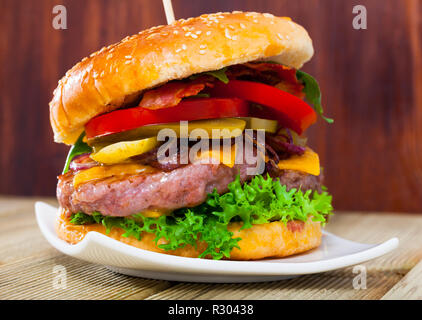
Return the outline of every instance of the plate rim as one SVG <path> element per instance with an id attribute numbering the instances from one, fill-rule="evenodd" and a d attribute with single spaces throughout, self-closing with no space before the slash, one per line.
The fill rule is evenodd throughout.
<path id="1" fill-rule="evenodd" d="M 231 275 L 269 276 L 286 275 L 299 275 L 317 273 L 329 271 L 359 264 L 369 260 L 377 258 L 392 251 L 398 247 L 399 239 L 395 237 L 378 244 L 365 244 L 345 239 L 323 230 L 324 235 L 356 244 L 366 245 L 369 247 L 362 251 L 347 255 L 319 261 L 305 262 L 294 262 L 282 263 L 284 262 L 252 261 L 214 260 L 208 259 L 190 258 L 164 254 L 137 248 L 116 240 L 94 231 L 89 232 L 81 242 L 75 245 L 69 244 L 59 238 L 56 234 L 51 232 L 50 227 L 44 223 L 47 212 L 43 213 L 44 209 L 58 211 L 56 207 L 38 200 L 35 204 L 36 220 L 43 235 L 50 244 L 59 251 L 65 254 L 93 263 L 95 263 L 82 257 L 84 250 L 89 250 L 89 246 L 93 243 L 121 253 L 135 259 L 142 259 L 147 265 L 163 265 L 163 263 L 172 268 L 172 272 L 197 274 L 207 272 L 212 272 L 212 274 Z M 114 267 L 129 268 L 122 266 L 116 266 L 112 264 L 107 264 Z M 140 270 L 154 270 L 149 268 L 137 268 Z"/>

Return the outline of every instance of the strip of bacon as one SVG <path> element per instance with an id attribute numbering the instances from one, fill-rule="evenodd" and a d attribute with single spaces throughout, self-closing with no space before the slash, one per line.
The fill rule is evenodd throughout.
<path id="1" fill-rule="evenodd" d="M 204 89 L 206 85 L 211 85 L 210 80 L 205 77 L 194 80 L 190 82 L 184 82 L 180 81 L 172 82 L 166 84 L 156 89 L 153 89 L 146 92 L 145 93 L 141 101 L 139 106 L 152 110 L 166 108 L 176 106 L 183 98 L 196 95 L 197 94 Z"/>
<path id="2" fill-rule="evenodd" d="M 285 66 L 279 64 L 263 62 L 261 63 L 246 63 L 238 67 L 243 67 L 236 70 L 238 71 L 231 76 L 235 77 L 235 78 L 243 75 L 247 75 L 260 74 L 265 77 L 265 73 L 273 72 L 280 81 L 280 82 L 274 85 L 276 87 L 282 90 L 292 94 L 302 99 L 306 96 L 303 92 L 304 86 L 297 80 L 296 75 L 296 69 Z"/>
<path id="3" fill-rule="evenodd" d="M 193 96 L 199 93 L 207 86 L 211 86 L 215 78 L 208 76 L 202 76 L 190 81 L 178 81 L 170 82 L 159 87 L 145 92 L 139 106 L 152 110 L 166 108 L 176 106 L 183 98 Z M 303 86 L 296 78 L 296 69 L 277 64 L 262 62 L 264 63 L 247 63 L 230 67 L 227 71 L 228 78 L 235 79 L 242 76 L 259 76 L 274 79 L 273 85 L 282 90 L 292 94 L 300 98 L 304 99 Z"/>
<path id="4" fill-rule="evenodd" d="M 296 77 L 296 69 L 292 68 L 283 65 L 272 63 L 268 63 L 265 62 L 261 63 L 245 63 L 244 65 L 249 68 L 259 71 L 263 72 L 268 71 L 273 71 L 277 73 L 280 78 L 286 81 L 293 83 L 298 83 L 298 81 Z"/>

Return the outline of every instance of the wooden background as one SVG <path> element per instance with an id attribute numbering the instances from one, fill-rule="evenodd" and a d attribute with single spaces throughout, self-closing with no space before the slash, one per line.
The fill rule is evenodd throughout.
<path id="1" fill-rule="evenodd" d="M 289 16 L 306 27 L 314 41 L 316 56 L 303 68 L 318 79 L 321 86 L 327 116 L 336 118 L 333 125 L 320 123 L 309 131 L 311 144 L 319 153 L 325 168 L 326 184 L 334 196 L 336 209 L 345 210 L 363 210 L 409 212 L 422 212 L 422 76 L 422 1 L 417 0 L 214 0 L 172 0 L 177 18 L 185 18 L 209 12 L 238 10 L 268 12 L 278 15 Z M 63 145 L 54 144 L 48 116 L 48 103 L 59 78 L 71 67 L 82 58 L 106 45 L 151 26 L 166 23 L 160 0 L 0 0 L 0 195 L 54 195 L 57 174 L 61 171 L 68 148 Z M 368 30 L 353 30 L 352 25 L 352 7 L 357 4 L 365 5 L 368 11 Z M 68 30 L 56 30 L 52 28 L 52 7 L 57 4 L 65 5 L 68 11 Z"/>

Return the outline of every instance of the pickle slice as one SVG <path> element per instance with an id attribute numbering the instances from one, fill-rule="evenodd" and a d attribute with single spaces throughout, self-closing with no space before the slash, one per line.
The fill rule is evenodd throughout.
<path id="1" fill-rule="evenodd" d="M 203 129 L 208 135 L 210 139 L 215 138 L 219 139 L 221 138 L 225 139 L 239 136 L 245 128 L 246 124 L 245 120 L 237 118 L 220 118 L 217 119 L 189 121 L 187 128 L 182 126 L 182 129 L 179 122 L 144 126 L 131 130 L 106 136 L 96 138 L 88 140 L 88 144 L 97 151 L 104 147 L 116 142 L 137 140 L 149 137 L 156 137 L 161 129 L 170 129 L 174 131 L 179 138 L 184 133 L 191 134 L 192 131 L 196 129 Z M 217 130 L 221 130 L 219 135 L 217 134 Z M 213 137 L 213 130 L 216 130 Z"/>
<path id="2" fill-rule="evenodd" d="M 96 161 L 105 164 L 113 164 L 122 162 L 127 159 L 134 156 L 142 154 L 149 151 L 155 147 L 159 144 L 156 137 L 151 137 L 149 138 L 132 141 L 123 141 L 109 145 L 90 155 L 91 158 Z"/>
<path id="3" fill-rule="evenodd" d="M 275 120 L 271 120 L 252 117 L 243 117 L 239 119 L 246 121 L 246 128 L 248 129 L 257 130 L 262 129 L 260 130 L 265 130 L 265 132 L 272 133 L 276 133 L 278 128 L 278 122 Z"/>

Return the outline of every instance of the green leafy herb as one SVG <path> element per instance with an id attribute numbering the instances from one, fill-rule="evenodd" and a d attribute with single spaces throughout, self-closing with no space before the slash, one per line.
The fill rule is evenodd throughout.
<path id="1" fill-rule="evenodd" d="M 305 87 L 304 92 L 306 95 L 306 99 L 312 104 L 314 109 L 323 119 L 329 123 L 333 123 L 334 121 L 333 119 L 323 116 L 323 109 L 321 103 L 321 95 L 320 88 L 317 81 L 310 75 L 302 71 L 297 70 L 296 75 L 297 79 L 303 83 Z"/>
<path id="2" fill-rule="evenodd" d="M 91 153 L 92 149 L 89 145 L 84 142 L 83 143 L 83 138 L 85 135 L 85 133 L 82 133 L 76 142 L 71 148 L 68 154 L 63 172 L 63 174 L 67 172 L 68 172 L 70 164 L 74 157 L 86 153 Z"/>
<path id="3" fill-rule="evenodd" d="M 90 216 L 83 213 L 77 213 L 71 216 L 71 223 L 78 224 L 103 223 L 108 233 L 114 227 L 118 227 L 126 231 L 123 236 L 141 239 L 142 232 L 154 233 L 156 244 L 161 239 L 165 239 L 166 243 L 157 245 L 163 250 L 173 250 L 190 245 L 196 247 L 198 240 L 205 242 L 207 246 L 206 250 L 200 254 L 200 258 L 210 255 L 214 259 L 220 259 L 224 257 L 230 257 L 230 253 L 233 248 L 238 247 L 239 238 L 233 238 L 233 233 L 228 230 L 228 223 L 236 221 L 243 222 L 242 229 L 250 228 L 254 224 L 262 224 L 274 221 L 281 221 L 285 223 L 294 220 L 307 221 L 309 217 L 324 224 L 327 215 L 331 214 L 333 209 L 331 204 L 332 198 L 327 192 L 318 193 L 310 190 L 304 192 L 294 189 L 287 191 L 285 186 L 280 184 L 278 179 L 272 179 L 271 177 L 255 176 L 250 183 L 241 184 L 239 176 L 228 186 L 229 192 L 220 196 L 215 190 L 209 195 L 205 203 L 194 208 L 186 208 L 177 210 L 170 216 L 162 216 L 158 218 L 148 218 L 140 214 L 124 218 L 103 216 L 97 212 Z"/>
<path id="4" fill-rule="evenodd" d="M 209 98 L 210 96 L 210 94 L 206 93 L 198 93 L 198 94 L 191 96 L 187 97 L 190 98 Z"/>
<path id="5" fill-rule="evenodd" d="M 226 84 L 230 81 L 229 80 L 226 74 L 227 67 L 218 70 L 205 72 L 191 76 L 192 77 L 188 77 L 192 80 L 195 79 L 202 75 L 209 75 L 214 77 Z"/>
<path id="6" fill-rule="evenodd" d="M 210 75 L 216 78 L 226 84 L 230 81 L 229 80 L 226 74 L 226 73 L 227 67 L 223 68 L 222 69 L 213 71 L 205 72 L 205 74 Z"/>

